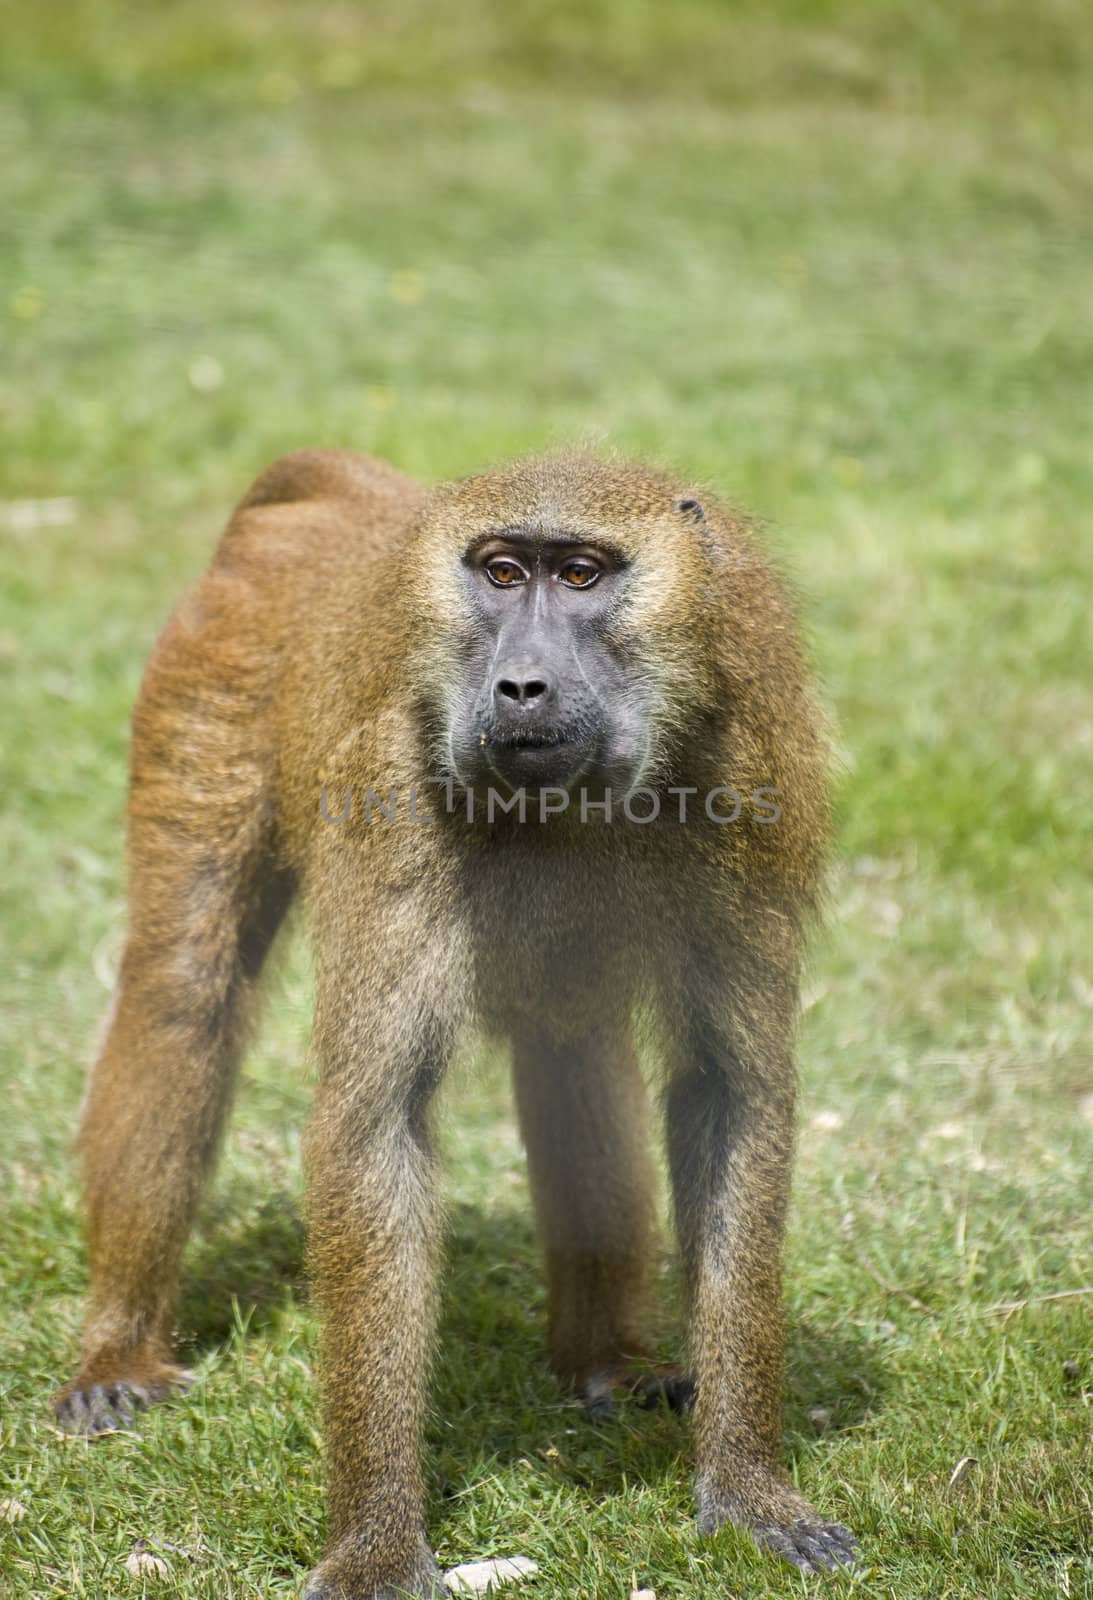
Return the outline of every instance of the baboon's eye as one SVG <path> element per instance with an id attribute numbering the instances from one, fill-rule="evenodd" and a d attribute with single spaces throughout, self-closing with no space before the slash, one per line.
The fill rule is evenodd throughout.
<path id="1" fill-rule="evenodd" d="M 567 561 L 558 574 L 559 580 L 567 586 L 575 588 L 585 588 L 594 584 L 600 575 L 600 568 L 590 560 L 580 558 Z"/>
<path id="2" fill-rule="evenodd" d="M 518 563 L 508 557 L 498 556 L 486 563 L 485 570 L 488 577 L 493 584 L 500 587 L 516 586 L 527 581 L 528 575 Z"/>

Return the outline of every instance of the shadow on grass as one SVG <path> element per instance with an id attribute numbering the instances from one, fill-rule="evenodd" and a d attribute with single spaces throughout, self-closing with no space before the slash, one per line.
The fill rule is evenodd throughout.
<path id="1" fill-rule="evenodd" d="M 647 1411 L 632 1400 L 620 1399 L 609 1419 L 595 1422 L 546 1366 L 545 1292 L 530 1217 L 521 1210 L 485 1214 L 466 1206 L 452 1218 L 430 1434 L 434 1480 L 439 1493 L 454 1493 L 467 1483 L 468 1466 L 507 1465 L 523 1457 L 595 1497 L 617 1493 L 624 1478 L 649 1484 L 674 1476 L 689 1498 L 692 1461 L 692 1423 L 663 1406 Z M 829 1439 L 856 1426 L 883 1401 L 884 1373 L 882 1355 L 863 1330 L 825 1327 L 815 1320 L 795 1325 L 789 1339 L 786 1416 L 788 1459 L 805 1453 L 821 1431 Z M 665 1276 L 659 1321 L 682 1329 L 682 1309 L 672 1274 Z M 659 1341 L 658 1356 L 669 1363 L 680 1357 L 682 1337 Z"/>
<path id="2" fill-rule="evenodd" d="M 623 1477 L 651 1484 L 673 1474 L 687 1482 L 692 1451 L 690 1421 L 662 1407 L 649 1411 L 623 1398 L 608 1419 L 594 1422 L 546 1366 L 545 1292 L 530 1216 L 521 1210 L 460 1205 L 450 1213 L 429 1431 L 429 1467 L 437 1494 L 457 1492 L 486 1462 L 505 1465 L 525 1457 L 594 1496 L 617 1492 Z M 307 1296 L 305 1230 L 298 1202 L 284 1193 L 259 1195 L 258 1184 L 246 1183 L 219 1197 L 189 1253 L 182 1307 L 183 1349 L 192 1358 L 229 1338 L 237 1324 L 233 1302 L 255 1332 L 269 1326 L 287 1296 L 299 1302 Z M 788 1364 L 786 1420 L 789 1457 L 804 1451 L 820 1430 L 830 1436 L 854 1427 L 881 1402 L 885 1373 L 878 1353 L 863 1332 L 807 1321 L 791 1329 Z M 681 1324 L 679 1303 L 666 1277 L 663 1312 Z M 662 1341 L 658 1354 L 670 1362 L 678 1353 L 679 1341 Z"/>
<path id="3" fill-rule="evenodd" d="M 185 1259 L 179 1322 L 182 1359 L 193 1360 L 226 1341 L 236 1328 L 235 1303 L 250 1327 L 258 1331 L 271 1325 L 275 1310 L 289 1297 L 306 1300 L 306 1231 L 300 1205 L 294 1196 L 261 1188 L 257 1183 L 236 1183 L 225 1193 L 221 1191 L 205 1211 Z"/>

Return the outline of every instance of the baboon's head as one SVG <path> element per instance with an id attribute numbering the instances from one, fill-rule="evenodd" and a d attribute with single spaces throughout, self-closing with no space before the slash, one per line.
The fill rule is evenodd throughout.
<path id="1" fill-rule="evenodd" d="M 619 795 L 668 771 L 674 733 L 690 737 L 713 695 L 710 594 L 719 560 L 701 505 L 674 484 L 642 470 L 564 456 L 520 463 L 503 473 L 470 479 L 436 492 L 418 536 L 413 567 L 414 679 L 433 738 L 433 760 L 465 786 L 495 786 L 506 790 L 586 787 Z"/>

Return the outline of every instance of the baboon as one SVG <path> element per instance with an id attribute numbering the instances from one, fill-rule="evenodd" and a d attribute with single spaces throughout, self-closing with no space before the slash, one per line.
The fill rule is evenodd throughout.
<path id="1" fill-rule="evenodd" d="M 312 1274 L 323 1323 L 322 1383 L 329 1477 L 329 1544 L 305 1591 L 310 1600 L 433 1595 L 439 1575 L 424 1532 L 420 1450 L 442 1220 L 428 1108 L 456 1041 L 470 1030 L 511 1043 L 517 1105 L 548 1276 L 548 1337 L 553 1366 L 597 1412 L 628 1384 L 650 1393 L 648 1299 L 657 1245 L 639 1042 L 655 1039 L 663 1081 L 668 1163 L 689 1305 L 699 1528 L 708 1534 L 731 1521 L 805 1571 L 852 1561 L 855 1543 L 792 1487 L 780 1463 L 783 1320 L 780 1262 L 793 1140 L 793 1047 L 802 931 L 814 906 L 829 832 L 825 742 L 786 594 L 741 516 L 653 470 L 571 454 L 532 460 L 428 492 L 388 466 L 344 451 L 293 453 L 270 467 L 236 508 L 208 572 L 175 610 L 149 661 L 134 714 L 129 812 L 130 920 L 109 1030 L 91 1080 L 81 1131 L 91 1258 L 90 1305 L 79 1372 L 55 1400 L 62 1425 L 92 1434 L 116 1427 L 187 1381 L 170 1352 L 179 1259 L 222 1122 L 262 963 L 290 901 L 299 894 L 316 955 L 316 1099 L 305 1146 Z"/>

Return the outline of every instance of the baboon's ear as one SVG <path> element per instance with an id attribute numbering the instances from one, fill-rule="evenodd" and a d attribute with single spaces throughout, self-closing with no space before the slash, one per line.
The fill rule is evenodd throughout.
<path id="1" fill-rule="evenodd" d="M 725 558 L 725 552 L 721 542 L 714 530 L 708 523 L 703 505 L 698 499 L 691 496 L 677 498 L 673 503 L 673 510 L 686 524 L 696 529 L 701 537 L 701 544 L 708 559 L 714 563 L 721 563 Z"/>
<path id="2" fill-rule="evenodd" d="M 673 509 L 686 520 L 694 525 L 704 527 L 706 522 L 704 509 L 698 499 L 686 497 L 675 500 Z"/>

